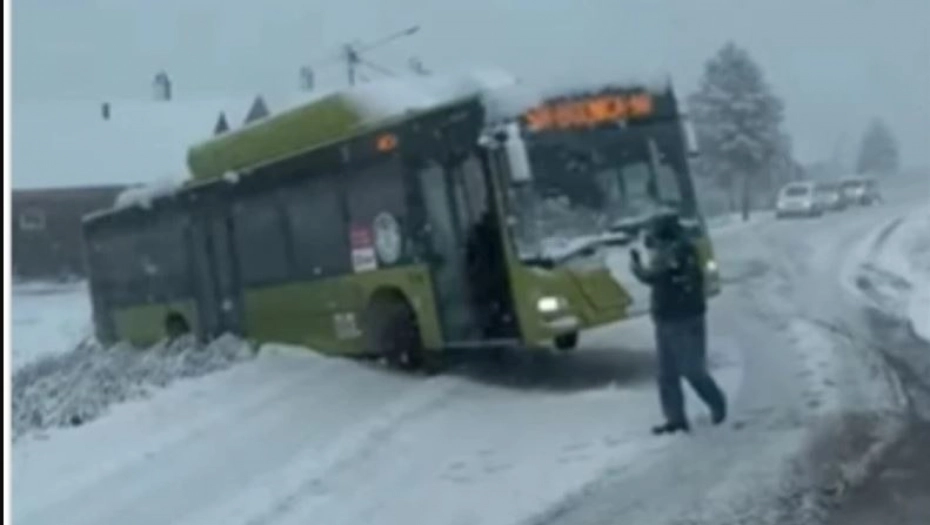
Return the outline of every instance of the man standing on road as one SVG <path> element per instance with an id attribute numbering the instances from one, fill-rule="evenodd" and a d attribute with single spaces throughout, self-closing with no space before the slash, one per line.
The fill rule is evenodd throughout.
<path id="1" fill-rule="evenodd" d="M 685 411 L 685 404 L 681 381 L 683 376 L 710 409 L 713 423 L 720 424 L 726 419 L 726 398 L 708 371 L 706 361 L 706 299 L 703 272 L 696 247 L 687 235 L 675 214 L 668 213 L 656 217 L 651 224 L 649 236 L 653 248 L 648 266 L 642 263 L 638 250 L 631 250 L 631 269 L 636 277 L 651 288 L 651 312 L 655 326 L 659 369 L 658 380 L 661 404 L 666 422 L 653 428 L 653 434 L 664 434 L 691 430 Z"/>

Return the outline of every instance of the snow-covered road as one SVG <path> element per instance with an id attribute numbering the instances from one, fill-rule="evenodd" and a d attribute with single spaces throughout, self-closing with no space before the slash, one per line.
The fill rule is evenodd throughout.
<path id="1" fill-rule="evenodd" d="M 149 398 L 117 405 L 107 416 L 84 426 L 26 436 L 14 445 L 12 499 L 15 524 L 288 524 L 422 523 L 474 525 L 537 523 L 591 524 L 622 519 L 630 523 L 793 523 L 816 512 L 821 497 L 838 492 L 899 428 L 906 403 L 898 381 L 858 331 L 868 330 L 846 284 L 857 268 L 852 249 L 864 235 L 915 208 L 914 192 L 902 191 L 882 207 L 852 210 L 816 221 L 759 221 L 750 227 L 721 229 L 715 238 L 726 283 L 725 293 L 714 301 L 710 321 L 713 366 L 733 404 L 732 420 L 722 428 L 711 427 L 698 401 L 688 399 L 697 427 L 693 436 L 651 437 L 647 429 L 658 418 L 650 325 L 642 319 L 588 334 L 577 354 L 536 360 L 513 359 L 500 366 L 474 362 L 432 379 L 409 377 L 343 360 L 276 351 L 207 377 L 179 382 Z"/>

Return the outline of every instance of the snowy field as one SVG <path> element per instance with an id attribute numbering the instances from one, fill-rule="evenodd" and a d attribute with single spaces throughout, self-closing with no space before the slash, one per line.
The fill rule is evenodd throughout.
<path id="1" fill-rule="evenodd" d="M 85 283 L 66 284 L 44 283 L 25 283 L 14 285 L 11 291 L 11 310 L 10 314 L 11 334 L 11 359 L 14 369 L 47 355 L 64 353 L 74 348 L 93 333 L 90 318 L 90 303 Z"/>
<path id="2" fill-rule="evenodd" d="M 689 396 L 695 435 L 652 438 L 647 429 L 658 420 L 651 325 L 644 318 L 587 333 L 577 354 L 536 359 L 513 354 L 501 365 L 474 359 L 434 378 L 411 377 L 353 361 L 319 356 L 301 349 L 270 345 L 254 357 L 243 344 L 230 338 L 204 348 L 158 348 L 147 353 L 126 349 L 102 350 L 90 344 L 71 354 L 65 350 L 86 335 L 88 305 L 82 291 L 71 289 L 47 296 L 17 292 L 13 304 L 15 341 L 33 341 L 15 348 L 21 434 L 13 446 L 13 519 L 20 524 L 189 524 L 422 523 L 484 525 L 601 523 L 622 517 L 632 523 L 674 523 L 686 516 L 696 523 L 781 523 L 813 503 L 804 497 L 861 477 L 877 446 L 891 439 L 902 400 L 896 384 L 873 354 L 845 335 L 842 287 L 836 268 L 852 257 L 858 268 L 879 257 L 894 258 L 890 244 L 921 250 L 922 243 L 901 240 L 861 249 L 862 240 L 901 216 L 899 235 L 920 208 L 911 203 L 854 211 L 816 221 L 775 221 L 763 214 L 747 225 L 725 220 L 713 225 L 725 292 L 714 301 L 710 318 L 711 365 L 732 402 L 732 420 L 722 428 L 711 427 L 701 403 Z M 825 477 L 809 473 L 826 458 L 844 468 Z M 865 448 L 849 444 L 864 426 L 870 438 Z"/>

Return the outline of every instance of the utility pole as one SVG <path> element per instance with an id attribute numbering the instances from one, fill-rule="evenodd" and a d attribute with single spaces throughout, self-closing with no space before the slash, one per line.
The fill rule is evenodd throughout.
<path id="1" fill-rule="evenodd" d="M 346 62 L 347 66 L 348 82 L 350 86 L 354 86 L 356 83 L 356 70 L 361 62 L 358 52 L 351 44 L 346 44 L 345 47 Z"/>
<path id="2" fill-rule="evenodd" d="M 408 62 L 410 69 L 416 74 L 422 76 L 426 76 L 430 75 L 430 71 L 425 67 L 420 59 L 416 57 L 411 57 Z"/>
<path id="3" fill-rule="evenodd" d="M 419 26 L 417 25 L 395 33 L 390 34 L 380 39 L 364 44 L 358 45 L 349 43 L 344 45 L 343 52 L 343 59 L 345 60 L 347 71 L 347 79 L 350 86 L 354 86 L 359 78 L 358 69 L 363 65 L 369 68 L 389 76 L 393 76 L 393 72 L 370 61 L 362 57 L 362 53 L 381 47 L 398 39 L 413 35 L 419 31 Z"/>

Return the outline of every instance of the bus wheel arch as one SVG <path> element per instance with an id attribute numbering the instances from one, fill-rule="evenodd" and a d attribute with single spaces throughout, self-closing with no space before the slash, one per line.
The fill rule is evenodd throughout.
<path id="1" fill-rule="evenodd" d="M 407 296 L 398 288 L 389 287 L 376 290 L 370 297 L 362 318 L 363 335 L 366 352 L 378 357 L 384 357 L 391 367 L 409 370 L 419 369 L 425 365 L 425 351 L 420 331 L 418 317 Z"/>

